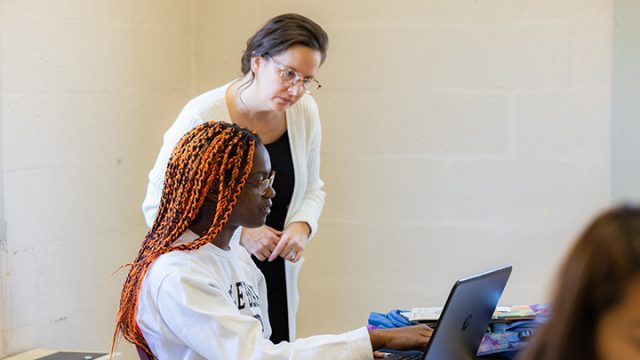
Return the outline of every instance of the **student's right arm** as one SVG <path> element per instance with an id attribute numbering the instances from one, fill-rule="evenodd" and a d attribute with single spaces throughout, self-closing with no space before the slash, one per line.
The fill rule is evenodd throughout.
<path id="1" fill-rule="evenodd" d="M 381 348 L 398 349 L 424 349 L 431 335 L 431 330 L 423 325 L 395 329 L 369 330 L 363 327 L 352 331 L 334 335 L 320 335 L 299 339 L 293 342 L 272 343 L 263 331 L 269 332 L 257 318 L 240 311 L 229 295 L 229 289 L 212 281 L 210 277 L 177 271 L 173 271 L 160 278 L 152 276 L 144 280 L 149 282 L 143 288 L 147 298 L 142 304 L 147 309 L 139 309 L 138 319 L 139 327 L 148 333 L 144 336 L 150 343 L 154 341 L 163 342 L 151 348 L 183 349 L 177 353 L 155 354 L 160 358 L 173 358 L 184 354 L 179 352 L 193 351 L 206 358 L 240 359 L 372 359 L 374 350 Z M 261 310 L 266 316 L 266 305 Z"/>

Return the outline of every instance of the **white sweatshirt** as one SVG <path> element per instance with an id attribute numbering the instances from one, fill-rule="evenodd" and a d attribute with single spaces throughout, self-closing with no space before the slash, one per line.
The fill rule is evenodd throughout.
<path id="1" fill-rule="evenodd" d="M 141 286 L 136 319 L 143 334 L 153 353 L 160 359 L 182 360 L 203 359 L 256 359 L 372 359 L 372 350 L 369 336 L 365 327 L 337 335 L 323 335 L 274 344 L 269 339 L 271 331 L 267 310 L 266 287 L 264 277 L 243 248 L 232 242 L 230 250 L 223 250 L 212 244 L 208 244 L 194 251 L 175 251 L 164 254 L 154 261 L 146 275 Z M 188 230 L 179 241 L 191 241 L 198 235 Z"/>

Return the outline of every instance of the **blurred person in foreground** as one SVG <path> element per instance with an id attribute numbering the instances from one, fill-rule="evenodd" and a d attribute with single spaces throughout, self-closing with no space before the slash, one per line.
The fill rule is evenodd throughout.
<path id="1" fill-rule="evenodd" d="M 586 229 L 573 246 L 560 269 L 552 302 L 553 311 L 550 319 L 537 330 L 530 343 L 519 356 L 517 360 L 596 360 L 623 360 L 640 359 L 640 206 L 625 205 L 613 208 L 598 216 Z"/>

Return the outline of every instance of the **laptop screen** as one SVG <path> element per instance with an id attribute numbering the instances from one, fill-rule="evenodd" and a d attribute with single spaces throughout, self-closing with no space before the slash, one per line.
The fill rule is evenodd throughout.
<path id="1" fill-rule="evenodd" d="M 504 267 L 459 280 L 453 286 L 423 358 L 425 360 L 450 359 L 475 359 L 477 350 L 505 287 L 513 267 L 509 265 Z"/>

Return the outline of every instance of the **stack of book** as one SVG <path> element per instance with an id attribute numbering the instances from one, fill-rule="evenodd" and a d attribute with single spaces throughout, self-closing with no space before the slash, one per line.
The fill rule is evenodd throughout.
<path id="1" fill-rule="evenodd" d="M 491 322 L 508 322 L 522 320 L 534 319 L 537 315 L 530 305 L 510 305 L 506 306 L 497 306 L 492 318 Z M 401 315 L 410 321 L 415 322 L 431 324 L 437 323 L 443 308 L 441 307 L 417 307 L 405 312 L 401 312 Z"/>

